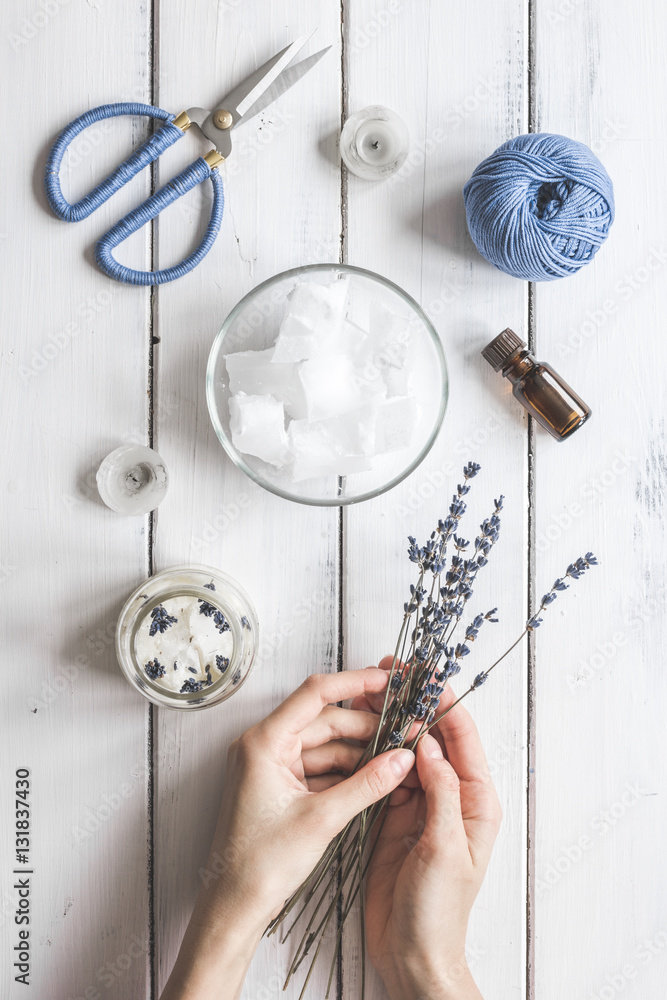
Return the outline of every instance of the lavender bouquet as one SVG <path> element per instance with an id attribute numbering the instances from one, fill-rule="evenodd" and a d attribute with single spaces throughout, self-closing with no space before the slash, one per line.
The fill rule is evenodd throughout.
<path id="1" fill-rule="evenodd" d="M 470 461 L 463 469 L 463 483 L 458 485 L 445 518 L 439 521 L 426 544 L 420 547 L 414 537 L 409 537 L 408 559 L 417 566 L 418 580 L 410 588 L 397 641 L 377 732 L 357 767 L 363 766 L 373 756 L 404 745 L 413 751 L 421 737 L 447 713 L 486 681 L 489 675 L 528 634 L 542 624 L 541 615 L 565 589 L 598 562 L 590 551 L 568 566 L 563 578 L 558 578 L 543 597 L 536 613 L 527 620 L 521 634 L 496 661 L 476 674 L 465 691 L 448 708 L 438 714 L 439 702 L 448 681 L 458 675 L 482 626 L 487 622 L 497 623 L 497 607 L 475 615 L 463 629 L 462 623 L 479 571 L 487 565 L 491 550 L 499 538 L 503 495 L 494 501 L 494 511 L 481 524 L 473 545 L 457 533 L 467 505 L 464 498 L 470 491 L 469 481 L 480 471 L 480 466 Z M 287 901 L 283 909 L 266 930 L 269 935 L 283 927 L 282 941 L 286 940 L 309 907 L 314 904 L 286 977 L 285 986 L 308 957 L 311 962 L 300 995 L 302 999 L 334 915 L 341 913 L 325 998 L 329 998 L 340 948 L 344 923 L 358 896 L 361 910 L 362 1000 L 365 981 L 363 927 L 363 880 L 387 810 L 387 798 L 360 813 L 331 843 L 306 881 Z"/>

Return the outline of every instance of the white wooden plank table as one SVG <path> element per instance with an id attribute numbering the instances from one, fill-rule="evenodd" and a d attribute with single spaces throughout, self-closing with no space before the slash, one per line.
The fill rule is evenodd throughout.
<path id="1" fill-rule="evenodd" d="M 501 491 L 507 496 L 502 538 L 478 595 L 503 613 L 488 644 L 489 655 L 504 650 L 551 581 L 582 551 L 594 549 L 602 565 L 551 609 L 543 628 L 471 702 L 506 814 L 494 858 L 470 925 L 469 961 L 485 998 L 658 1000 L 666 974 L 664 705 L 666 428 L 662 318 L 667 308 L 664 171 L 667 124 L 660 86 L 667 31 L 667 10 L 655 0 L 635 11 L 619 0 L 480 0 L 468 5 L 408 0 L 221 0 L 216 4 L 90 0 L 9 0 L 2 8 L 2 79 L 7 111 L 0 241 L 3 282 L 0 573 L 5 681 L 0 711 L 0 998 L 157 999 L 170 970 L 195 896 L 222 789 L 226 745 L 313 671 L 364 667 L 392 648 L 409 574 L 404 536 L 428 536 L 469 458 L 483 465 L 469 504 L 474 525 Z M 208 423 L 203 375 L 212 339 L 231 306 L 260 280 L 296 264 L 333 260 L 370 267 L 397 282 L 422 303 L 442 335 L 452 382 L 446 423 L 429 457 L 410 478 L 383 498 L 341 511 L 293 506 L 256 488 L 226 459 Z M 69 227 L 50 216 L 41 185 L 45 154 L 59 129 L 78 114 L 101 103 L 135 99 L 173 110 L 207 103 L 293 38 L 318 27 L 313 47 L 334 46 L 309 79 L 241 131 L 225 174 L 226 208 L 221 236 L 200 268 L 155 292 L 114 284 L 94 268 L 89 251 L 95 239 L 151 189 L 148 171 L 85 222 Z M 529 130 L 561 132 L 592 145 L 614 178 L 618 215 L 606 247 L 577 277 L 530 287 L 486 265 L 468 237 L 460 190 L 477 163 L 506 138 Z M 255 599 L 263 628 L 260 661 L 238 697 L 192 718 L 150 708 L 123 681 L 113 651 L 114 622 L 126 594 L 149 573 L 183 561 L 214 564 L 239 579 Z M 534 428 L 478 351 L 507 324 L 523 334 L 593 405 L 594 419 L 564 446 Z M 94 488 L 94 471 L 105 453 L 126 440 L 154 444 L 170 463 L 173 489 L 153 518 L 120 518 L 103 507 Z M 345 175 L 336 156 L 341 119 L 370 103 L 385 103 L 408 121 L 412 153 L 400 174 L 380 186 Z M 14 982 L 14 777 L 20 766 L 32 770 L 31 985 Z M 211 198 L 201 187 L 122 248 L 133 266 L 169 265 L 195 244 Z M 63 176 L 67 194 L 78 198 L 146 136 L 141 124 L 116 119 L 77 139 Z M 298 982 L 280 994 L 289 953 L 272 940 L 261 945 L 244 988 L 243 1000 L 297 999 Z M 356 1000 L 360 959 L 356 934 L 347 932 L 336 987 L 337 1000 Z M 160 184 L 190 162 L 202 147 L 191 134 L 158 163 Z M 371 975 L 368 1000 L 382 1000 L 382 985 Z M 323 996 L 324 965 L 309 995 Z"/>

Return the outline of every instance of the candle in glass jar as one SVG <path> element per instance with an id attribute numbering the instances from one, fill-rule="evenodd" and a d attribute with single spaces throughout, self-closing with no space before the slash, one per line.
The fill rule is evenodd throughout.
<path id="1" fill-rule="evenodd" d="M 345 124 L 341 134 L 340 147 L 342 158 L 349 170 L 358 176 L 367 179 L 380 179 L 397 171 L 405 161 L 409 147 L 409 135 L 404 122 L 391 110 L 378 106 L 371 106 L 351 116 Z"/>

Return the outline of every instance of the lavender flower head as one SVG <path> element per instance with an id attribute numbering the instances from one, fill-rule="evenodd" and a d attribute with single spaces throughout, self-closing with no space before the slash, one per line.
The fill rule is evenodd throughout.
<path id="1" fill-rule="evenodd" d="M 144 664 L 144 670 L 149 679 L 154 680 L 154 681 L 165 675 L 165 668 L 156 658 Z"/>
<path id="2" fill-rule="evenodd" d="M 152 620 L 149 629 L 149 634 L 151 637 L 156 635 L 158 631 L 163 634 L 169 627 L 177 622 L 177 618 L 168 614 L 163 605 L 157 605 L 150 613 Z"/>

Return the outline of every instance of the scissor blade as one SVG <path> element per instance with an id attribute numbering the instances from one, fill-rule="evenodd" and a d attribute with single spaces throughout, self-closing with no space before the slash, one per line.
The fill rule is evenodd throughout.
<path id="1" fill-rule="evenodd" d="M 263 91 L 270 86 L 295 57 L 308 40 L 308 36 L 303 36 L 297 39 L 274 56 L 244 80 L 218 103 L 216 107 L 227 109 L 233 116 L 235 124 L 244 114 L 246 108 L 251 106 L 259 97 Z"/>
<path id="2" fill-rule="evenodd" d="M 293 66 L 286 68 L 273 83 L 242 115 L 241 119 L 233 125 L 241 124 L 253 117 L 273 102 L 302 78 L 329 50 L 330 45 Z"/>

